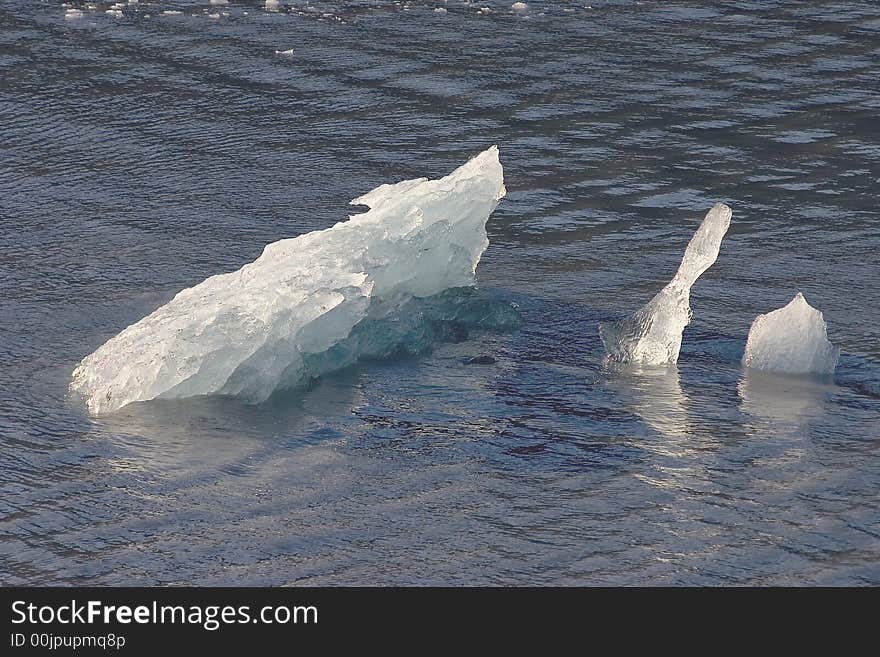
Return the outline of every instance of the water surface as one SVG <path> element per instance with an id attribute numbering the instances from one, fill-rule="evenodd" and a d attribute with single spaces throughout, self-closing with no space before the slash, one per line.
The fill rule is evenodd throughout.
<path id="1" fill-rule="evenodd" d="M 115 17 L 106 2 L 70 21 L 60 3 L 3 0 L 0 17 L 0 583 L 11 584 L 880 584 L 880 221 L 877 192 L 880 175 L 880 6 L 872 2 L 781 1 L 532 3 L 524 15 L 499 2 L 288 2 L 282 12 L 266 12 L 259 3 L 142 2 Z M 255 259 L 266 243 L 332 225 L 349 213 L 348 200 L 386 181 L 443 174 L 494 142 L 500 145 L 509 193 L 487 225 L 491 242 L 477 273 L 483 293 L 517 302 L 524 320 L 520 331 L 474 334 L 419 357 L 363 365 L 256 407 L 220 398 L 142 403 L 96 420 L 66 395 L 71 370 L 82 357 L 187 286 Z M 677 368 L 643 371 L 603 369 L 596 324 L 639 308 L 673 274 L 690 235 L 715 200 L 730 204 L 735 215 L 717 262 L 692 289 L 693 316 Z M 799 290 L 824 313 L 842 357 L 833 382 L 745 375 L 738 365 L 751 319 L 788 302 Z M 491 356 L 495 364 L 464 365 L 475 356 Z"/>

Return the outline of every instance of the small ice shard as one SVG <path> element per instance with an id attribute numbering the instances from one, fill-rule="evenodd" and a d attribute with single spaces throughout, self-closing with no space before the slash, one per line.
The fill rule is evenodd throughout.
<path id="1" fill-rule="evenodd" d="M 516 2 L 511 5 L 511 9 L 515 12 L 527 12 L 529 8 L 527 3 L 523 2 Z"/>
<path id="2" fill-rule="evenodd" d="M 689 304 L 690 289 L 702 273 L 716 261 L 722 239 L 728 230 L 732 213 L 729 207 L 718 202 L 708 213 L 686 248 L 684 256 L 675 277 L 647 304 L 630 316 L 616 322 L 600 324 L 599 331 L 609 360 L 619 362 L 630 362 L 653 365 L 671 364 L 677 362 L 684 328 L 691 322 L 691 310 Z"/>
<path id="3" fill-rule="evenodd" d="M 382 185 L 351 202 L 371 208 L 332 227 L 268 244 L 260 257 L 235 272 L 217 275 L 178 293 L 172 300 L 112 338 L 81 362 L 72 374 L 71 391 L 83 395 L 92 414 L 109 413 L 133 401 L 215 394 L 238 395 L 253 403 L 267 399 L 275 389 L 303 384 L 313 377 L 351 364 L 363 355 L 380 357 L 394 351 L 400 340 L 417 343 L 426 332 L 417 320 L 426 310 L 412 303 L 453 289 L 475 285 L 475 269 L 488 243 L 485 222 L 506 192 L 497 147 L 493 146 L 437 181 L 423 178 Z"/>
<path id="4" fill-rule="evenodd" d="M 173 16 L 182 15 L 183 13 L 182 11 L 174 10 L 164 10 L 161 12 L 163 16 L 164 15 Z"/>
<path id="5" fill-rule="evenodd" d="M 210 0 L 210 4 L 213 5 L 224 5 L 228 4 L 228 0 Z"/>
<path id="6" fill-rule="evenodd" d="M 830 374 L 834 372 L 840 352 L 827 338 L 827 327 L 822 313 L 808 304 L 800 292 L 786 306 L 766 314 L 758 315 L 751 325 L 743 358 L 743 366 L 754 369 L 787 374 Z"/>
<path id="7" fill-rule="evenodd" d="M 105 11 L 105 14 L 112 16 L 116 18 L 121 18 L 124 16 L 124 12 L 122 10 L 116 9 L 110 9 Z"/>
<path id="8" fill-rule="evenodd" d="M 439 14 L 448 14 L 447 9 L 446 9 L 442 7 L 439 7 L 434 9 L 434 13 Z"/>
<path id="9" fill-rule="evenodd" d="M 277 55 L 288 56 L 293 56 L 295 50 L 291 49 L 287 49 L 289 50 L 275 50 L 275 54 Z"/>
<path id="10" fill-rule="evenodd" d="M 64 15 L 65 20 L 77 20 L 83 17 L 83 13 L 80 9 L 72 8 L 66 10 L 65 17 Z"/>
<path id="11" fill-rule="evenodd" d="M 265 0 L 265 4 L 264 7 L 266 11 L 279 11 L 280 7 L 280 3 L 279 0 Z"/>

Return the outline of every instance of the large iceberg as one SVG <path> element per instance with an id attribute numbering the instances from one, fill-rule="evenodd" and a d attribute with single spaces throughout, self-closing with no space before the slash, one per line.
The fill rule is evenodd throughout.
<path id="1" fill-rule="evenodd" d="M 686 248 L 681 264 L 674 278 L 647 304 L 633 314 L 617 322 L 600 324 L 599 331 L 609 360 L 617 362 L 631 362 L 652 365 L 671 364 L 677 362 L 684 328 L 691 322 L 691 311 L 689 303 L 690 289 L 701 274 L 715 262 L 719 253 L 721 242 L 729 227 L 732 213 L 728 206 L 718 203 L 712 207 Z"/>
<path id="2" fill-rule="evenodd" d="M 408 340 L 427 339 L 432 316 L 441 320 L 467 315 L 478 325 L 494 310 L 482 303 L 480 311 L 454 303 L 437 310 L 437 304 L 425 301 L 450 289 L 474 286 L 476 266 L 488 244 L 485 222 L 506 192 L 497 147 L 493 146 L 438 181 L 423 178 L 382 185 L 350 203 L 368 206 L 369 210 L 327 229 L 268 244 L 260 257 L 235 272 L 217 275 L 178 293 L 171 301 L 124 330 L 81 361 L 73 373 L 71 390 L 83 396 L 91 413 L 108 413 L 134 401 L 216 394 L 237 395 L 255 403 L 266 399 L 278 388 L 296 386 L 324 373 L 350 364 L 363 356 L 380 356 L 394 351 Z M 414 323 L 414 315 L 427 321 Z"/>
<path id="3" fill-rule="evenodd" d="M 783 308 L 758 316 L 751 325 L 742 362 L 745 367 L 787 374 L 830 374 L 834 372 L 839 356 L 839 349 L 828 340 L 826 323 L 821 312 L 809 305 L 800 292 Z"/>

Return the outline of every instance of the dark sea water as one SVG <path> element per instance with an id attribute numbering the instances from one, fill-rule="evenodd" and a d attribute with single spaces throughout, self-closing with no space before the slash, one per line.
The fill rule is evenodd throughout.
<path id="1" fill-rule="evenodd" d="M 512 13 L 507 2 L 288 2 L 276 13 L 255 2 L 140 2 L 116 17 L 102 1 L 72 21 L 58 2 L 0 0 L 0 584 L 389 584 L 880 584 L 880 3 L 848 1 L 591 2 L 531 2 L 528 13 Z M 366 363 L 255 407 L 227 398 L 148 402 L 93 420 L 66 390 L 75 364 L 107 339 L 201 279 L 251 262 L 269 242 L 329 226 L 349 214 L 348 200 L 384 182 L 445 173 L 497 142 L 509 193 L 487 225 L 491 242 L 477 272 L 482 294 L 516 301 L 523 319 L 520 330 L 473 334 L 415 358 Z M 716 200 L 735 210 L 719 259 L 694 287 L 680 361 L 672 370 L 605 370 L 596 323 L 633 312 L 670 278 L 697 223 Z M 745 376 L 739 364 L 751 319 L 788 302 L 798 290 L 823 313 L 842 356 L 833 381 Z M 464 365 L 478 355 L 496 362 Z"/>

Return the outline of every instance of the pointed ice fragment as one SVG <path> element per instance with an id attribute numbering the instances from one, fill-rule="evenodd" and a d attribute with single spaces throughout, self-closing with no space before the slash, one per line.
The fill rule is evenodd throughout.
<path id="1" fill-rule="evenodd" d="M 684 328 L 689 324 L 691 317 L 689 302 L 690 289 L 700 275 L 714 263 L 719 253 L 721 241 L 729 226 L 732 213 L 728 206 L 718 202 L 708 213 L 688 245 L 677 273 L 670 283 L 665 287 L 647 304 L 630 316 L 616 322 L 600 324 L 599 331 L 609 359 L 618 362 L 635 362 L 645 364 L 664 364 L 675 363 L 678 358 Z"/>
<path id="2" fill-rule="evenodd" d="M 759 315 L 754 321 L 750 329 L 742 362 L 745 367 L 788 374 L 830 374 L 834 372 L 839 355 L 839 349 L 828 340 L 826 326 L 822 313 L 808 304 L 800 292 L 786 306 L 766 314 Z"/>
<path id="3" fill-rule="evenodd" d="M 115 336 L 80 363 L 73 373 L 71 389 L 84 397 L 92 414 L 111 412 L 131 402 L 155 398 L 234 393 L 254 402 L 266 399 L 275 389 L 308 381 L 320 362 L 320 374 L 358 359 L 360 353 L 388 353 L 391 347 L 368 344 L 360 330 L 357 339 L 347 340 L 358 323 L 392 317 L 414 298 L 433 296 L 449 288 L 475 285 L 475 268 L 488 244 L 485 223 L 505 192 L 497 147 L 493 146 L 440 180 L 417 179 L 379 187 L 352 202 L 369 206 L 370 210 L 326 229 L 269 244 L 258 259 L 231 273 L 214 276 L 177 294 L 171 301 Z M 345 358 L 317 358 L 323 353 L 344 342 Z"/>

